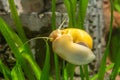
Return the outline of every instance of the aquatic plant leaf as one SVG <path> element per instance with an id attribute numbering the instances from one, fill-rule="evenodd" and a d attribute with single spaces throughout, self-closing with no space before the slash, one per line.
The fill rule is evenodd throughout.
<path id="1" fill-rule="evenodd" d="M 21 66 L 18 64 L 16 64 L 14 68 L 13 68 L 11 72 L 12 80 L 25 80 L 25 79 Z"/>

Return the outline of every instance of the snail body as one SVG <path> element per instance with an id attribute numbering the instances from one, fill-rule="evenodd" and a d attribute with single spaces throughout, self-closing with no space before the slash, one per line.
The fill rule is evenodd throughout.
<path id="1" fill-rule="evenodd" d="M 91 50 L 92 48 L 92 39 L 87 32 L 84 31 L 79 29 L 71 28 L 67 28 L 69 29 L 57 30 L 56 30 L 51 33 L 49 37 L 52 38 L 53 38 L 52 43 L 52 47 L 54 52 L 57 53 L 60 57 L 69 62 L 73 64 L 78 65 L 87 64 L 93 60 L 94 60 L 95 56 Z M 81 42 L 85 44 L 86 46 L 78 44 L 76 43 L 78 43 Z"/>

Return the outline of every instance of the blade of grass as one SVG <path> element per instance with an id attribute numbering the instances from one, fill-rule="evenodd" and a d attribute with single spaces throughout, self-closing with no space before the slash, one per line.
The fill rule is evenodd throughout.
<path id="1" fill-rule="evenodd" d="M 52 0 L 52 30 L 55 30 L 56 28 L 56 17 L 55 13 L 56 7 L 56 0 Z M 54 57 L 55 69 L 56 76 L 56 80 L 59 80 L 60 78 L 59 70 L 59 66 L 58 57 L 56 53 L 54 53 Z"/>
<path id="2" fill-rule="evenodd" d="M 11 12 L 13 20 L 14 20 L 16 26 L 17 32 L 19 36 L 22 41 L 22 42 L 26 42 L 27 40 L 25 33 L 23 29 L 22 24 L 19 18 L 16 7 L 14 1 L 15 0 L 8 0 Z M 25 47 L 28 54 L 31 55 L 32 59 L 33 58 L 34 60 L 33 55 L 30 49 L 30 48 L 26 43 L 26 47 Z"/>
<path id="3" fill-rule="evenodd" d="M 0 17 L 0 24 L 1 22 L 0 26 L 0 30 L 4 37 L 10 47 L 16 58 L 16 63 L 18 61 L 22 66 L 22 67 L 25 71 L 27 75 L 30 80 L 33 80 L 34 78 L 30 72 L 29 68 L 25 67 L 27 66 L 25 62 L 20 53 L 16 44 L 12 38 L 11 35 L 11 31 L 13 30 L 10 30 L 10 29 L 2 19 Z"/>
<path id="4" fill-rule="evenodd" d="M 31 66 L 30 68 L 28 64 L 26 67 L 29 67 L 28 69 L 31 69 L 31 72 L 32 72 L 32 70 L 33 70 L 34 73 L 36 77 L 39 80 L 41 75 L 41 71 L 38 65 L 37 64 L 34 59 L 29 54 L 27 54 L 26 48 L 25 48 L 27 43 L 25 44 L 23 44 L 19 37 L 17 36 L 17 34 L 14 33 L 11 33 L 12 38 L 19 48 L 19 50 L 22 55 L 24 59 L 25 58 L 27 62 L 28 61 L 28 62 Z M 28 43 L 29 41 L 27 41 Z M 9 32 L 10 33 L 10 32 Z M 32 68 L 32 69 L 31 68 Z"/>
<path id="5" fill-rule="evenodd" d="M 109 65 L 108 65 L 105 70 L 106 72 L 111 69 L 113 68 L 114 64 L 113 63 Z M 89 80 L 97 80 L 98 76 L 98 74 L 96 74 Z"/>
<path id="6" fill-rule="evenodd" d="M 120 7 L 119 3 L 120 5 L 120 0 L 114 0 L 113 4 L 114 2 L 114 6 L 115 10 L 118 10 L 116 11 L 120 12 Z"/>
<path id="7" fill-rule="evenodd" d="M 3 35 L 11 48 L 14 50 L 12 51 L 19 54 L 15 54 L 15 56 L 18 60 L 19 59 L 21 58 L 17 56 L 20 55 L 17 47 L 16 46 L 16 45 L 13 40 L 12 37 L 13 39 L 13 35 L 11 38 L 12 33 L 11 35 L 12 31 L 11 33 L 12 29 L 11 31 L 10 29 L 2 19 L 0 17 L 0 22 L 1 22 L 0 26 L 0 30 Z M 18 50 L 15 50 L 16 49 Z"/>
<path id="8" fill-rule="evenodd" d="M 25 53 L 28 52 L 26 50 L 24 47 L 24 45 L 23 48 L 18 48 L 18 46 L 22 46 L 23 45 L 18 44 L 15 43 L 18 43 L 13 41 L 15 41 L 12 36 L 15 34 L 10 34 L 14 32 L 8 27 L 4 21 L 0 18 L 0 23 L 3 23 L 1 24 L 0 25 L 0 30 L 5 38 L 7 42 L 12 50 L 16 58 L 16 59 L 19 63 L 19 65 L 20 63 L 26 75 L 29 79 L 30 80 L 34 80 L 34 76 L 32 72 L 35 72 L 37 79 L 39 75 L 39 79 L 40 78 L 40 74 L 37 74 L 37 72 L 41 73 L 39 68 L 38 68 L 36 63 L 35 63 L 34 59 L 32 59 L 30 55 Z M 27 65 L 27 63 L 25 59 L 24 59 L 20 52 L 20 51 L 24 52 L 25 54 L 29 56 L 29 59 L 27 56 L 27 60 L 29 63 L 29 64 L 28 63 Z M 18 42 L 19 40 L 20 42 L 19 37 L 14 38 L 17 40 L 18 38 Z M 32 67 L 32 70 L 31 67 L 29 65 L 30 64 L 30 65 L 34 65 Z M 23 44 L 22 41 L 21 43 Z"/>
<path id="9" fill-rule="evenodd" d="M 120 35 L 120 28 L 117 29 L 117 30 L 115 30 L 115 33 L 117 34 L 113 35 L 110 43 L 112 44 L 112 52 L 114 54 L 113 56 L 115 57 L 113 58 L 114 59 L 114 63 L 116 64 L 114 65 L 111 75 L 110 75 L 110 78 L 111 80 L 115 80 L 116 77 L 118 73 L 119 70 L 119 67 L 120 67 L 120 62 L 119 62 L 119 59 L 120 59 L 120 41 L 119 40 L 120 40 L 119 34 Z M 112 59 L 112 58 L 111 59 Z M 115 58 L 115 59 L 114 58 Z"/>
<path id="10" fill-rule="evenodd" d="M 80 68 L 80 74 L 81 80 L 84 80 L 84 72 L 81 64 L 79 68 Z"/>
<path id="11" fill-rule="evenodd" d="M 12 15 L 12 17 L 15 23 L 17 28 L 16 27 L 18 34 L 23 42 L 25 42 L 27 39 L 25 35 L 24 30 L 23 30 L 21 22 L 18 15 L 14 1 L 15 0 L 8 0 L 10 7 Z M 29 56 L 30 54 L 32 59 L 33 57 L 32 52 L 31 51 L 28 45 L 27 45 L 23 48 L 25 48 L 27 54 L 28 52 Z"/>
<path id="12" fill-rule="evenodd" d="M 84 27 L 84 22 L 86 14 L 88 4 L 88 0 L 79 0 L 79 9 L 78 7 L 79 11 L 78 9 L 77 20 L 77 27 L 81 29 L 84 29 L 83 25 Z"/>
<path id="13" fill-rule="evenodd" d="M 70 80 L 73 80 L 74 75 L 75 65 L 70 63 L 67 63 L 66 67 L 67 69 L 67 74 L 69 78 L 70 76 Z"/>
<path id="14" fill-rule="evenodd" d="M 86 80 L 89 80 L 89 74 L 88 69 L 88 65 L 87 64 L 82 66 L 84 66 L 84 72 Z"/>
<path id="15" fill-rule="evenodd" d="M 55 12 L 56 8 L 56 0 L 52 0 L 52 30 L 55 30 L 56 28 L 56 16 Z"/>
<path id="16" fill-rule="evenodd" d="M 51 80 L 52 78 L 53 77 L 49 77 L 49 73 L 50 65 L 50 52 L 48 42 L 47 41 L 51 38 L 45 37 L 37 37 L 33 38 L 24 43 L 24 45 L 29 42 L 36 39 L 45 39 L 46 45 L 46 55 L 45 62 L 41 76 L 41 79 L 39 80 L 46 80 L 50 79 Z M 34 63 L 33 66 L 35 65 Z M 24 56 L 26 56 L 25 54 Z M 38 71 L 37 69 L 36 71 Z M 39 72 L 38 74 L 40 74 Z M 26 59 L 27 59 L 27 58 L 26 57 Z M 31 63 L 32 63 L 32 62 L 31 61 Z"/>
<path id="17" fill-rule="evenodd" d="M 8 68 L 3 64 L 1 60 L 0 61 L 0 72 L 3 73 L 5 80 L 11 80 L 11 74 L 9 68 Z"/>
<path id="18" fill-rule="evenodd" d="M 70 6 L 71 19 L 72 21 L 71 20 L 72 24 L 71 26 L 73 27 L 76 27 L 76 16 L 75 18 L 76 12 L 76 8 L 77 0 L 69 0 Z"/>
<path id="19" fill-rule="evenodd" d="M 70 9 L 70 4 L 69 0 L 64 0 L 64 2 L 67 12 L 69 19 L 69 25 L 67 26 L 72 27 L 73 27 L 72 24 L 72 17 Z"/>
<path id="20" fill-rule="evenodd" d="M 115 64 L 112 71 L 112 73 L 110 74 L 110 78 L 111 80 L 115 80 L 116 77 L 119 71 L 119 67 L 120 67 L 120 62 L 118 61 Z M 120 53 L 120 50 L 119 53 Z M 119 56 L 118 57 L 119 57 Z M 120 58 L 119 58 L 120 59 Z M 118 59 L 117 60 L 118 60 Z"/>
<path id="21" fill-rule="evenodd" d="M 60 76 L 59 71 L 60 73 L 59 68 L 59 64 L 58 57 L 56 53 L 54 53 L 54 57 L 55 67 L 56 79 L 56 80 L 60 80 Z"/>
<path id="22" fill-rule="evenodd" d="M 84 0 L 84 1 L 79 0 L 79 11 L 77 17 L 78 17 L 76 20 L 76 2 L 78 1 L 74 0 L 64 0 L 65 7 L 66 7 L 69 18 L 69 26 L 67 27 L 72 27 L 84 29 L 83 27 L 84 21 L 85 16 L 88 2 L 88 0 Z M 85 67 L 84 70 L 85 68 L 86 79 L 90 78 L 88 76 L 88 70 L 86 65 Z M 83 75 L 82 78 L 83 79 L 84 79 L 84 74 L 82 74 L 80 75 Z M 82 71 L 82 73 L 83 73 L 83 69 L 81 68 L 80 68 Z"/>
<path id="23" fill-rule="evenodd" d="M 84 29 L 84 22 L 86 14 L 86 12 L 88 4 L 88 0 L 79 0 L 78 12 L 77 17 L 77 24 L 76 22 L 77 28 Z M 89 80 L 88 65 L 82 65 L 84 66 L 83 69 L 81 65 L 80 68 L 81 79 L 84 80 L 84 76 L 86 79 L 87 80 Z"/>
<path id="24" fill-rule="evenodd" d="M 25 78 L 20 65 L 17 63 L 14 68 L 13 68 L 11 72 L 12 80 L 25 80 Z"/>
<path id="25" fill-rule="evenodd" d="M 63 59 L 63 68 L 62 66 L 63 70 L 62 68 L 63 72 L 62 70 L 63 74 L 63 80 L 68 80 L 67 70 L 65 65 L 65 61 Z"/>
<path id="26" fill-rule="evenodd" d="M 110 33 L 109 38 L 106 49 L 105 51 L 102 59 L 100 68 L 98 72 L 98 78 L 99 80 L 103 80 L 104 78 L 105 71 L 106 67 L 106 59 L 109 52 L 109 47 L 112 33 L 112 29 L 113 19 L 113 2 L 114 1 L 110 0 L 111 8 L 111 13 L 110 26 Z"/>
<path id="27" fill-rule="evenodd" d="M 68 27 L 76 27 L 76 21 L 75 17 L 76 13 L 76 8 L 77 0 L 64 0 L 64 2 L 68 15 L 69 19 L 69 23 Z"/>
<path id="28" fill-rule="evenodd" d="M 45 40 L 46 46 L 46 55 L 45 62 L 42 72 L 40 80 L 49 80 L 49 76 L 50 66 L 50 53 L 49 46 L 47 40 Z"/>
<path id="29" fill-rule="evenodd" d="M 12 17 L 14 21 L 17 28 L 16 27 L 18 34 L 23 41 L 24 42 L 27 40 L 25 34 L 24 35 L 24 30 L 23 30 L 21 22 L 18 16 L 18 15 L 14 1 L 15 0 L 8 0 L 10 8 L 12 15 Z"/>
<path id="30" fill-rule="evenodd" d="M 41 71 L 39 67 L 36 62 L 32 59 L 30 55 L 26 54 L 23 50 L 22 54 L 25 59 L 30 63 L 30 66 L 28 67 L 31 67 L 33 71 L 31 72 L 34 72 L 35 75 L 37 80 L 40 80 L 41 75 Z M 32 76 L 33 76 L 33 75 L 32 74 Z"/>

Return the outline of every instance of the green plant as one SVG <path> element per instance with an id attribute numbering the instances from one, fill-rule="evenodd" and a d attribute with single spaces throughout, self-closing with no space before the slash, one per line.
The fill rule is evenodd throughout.
<path id="1" fill-rule="evenodd" d="M 50 71 L 50 47 L 48 43 L 48 38 L 44 37 L 38 37 L 28 40 L 25 35 L 23 28 L 16 9 L 15 7 L 14 0 L 8 0 L 9 2 L 10 7 L 12 15 L 12 17 L 15 23 L 18 35 L 6 24 L 4 20 L 0 18 L 0 31 L 4 37 L 12 51 L 16 59 L 16 63 L 14 67 L 13 67 L 11 71 L 7 66 L 3 64 L 2 60 L 0 58 L 0 72 L 3 73 L 5 80 L 25 80 L 26 76 L 29 80 L 53 80 L 49 73 Z M 119 58 L 119 54 L 118 57 L 116 59 L 115 63 L 113 63 L 107 67 L 106 66 L 106 59 L 109 52 L 109 48 L 111 37 L 112 31 L 113 13 L 113 4 L 112 0 L 110 0 L 111 6 L 111 16 L 110 27 L 110 31 L 109 40 L 107 44 L 107 47 L 103 56 L 101 63 L 101 65 L 97 74 L 96 74 L 91 78 L 90 78 L 88 70 L 88 65 L 82 65 L 79 67 L 81 76 L 80 76 L 82 80 L 95 80 L 98 78 L 99 80 L 103 80 L 104 79 L 104 75 L 108 70 L 113 68 L 113 70 L 110 76 L 111 80 L 115 80 L 115 78 L 118 72 L 120 72 L 119 65 L 120 67 Z M 69 27 L 83 29 L 84 29 L 84 21 L 86 13 L 87 6 L 88 4 L 88 0 L 64 0 L 64 3 L 68 14 L 69 20 L 68 28 Z M 43 69 L 40 68 L 34 59 L 32 53 L 30 49 L 30 47 L 27 43 L 35 39 L 43 39 L 45 40 L 46 50 L 46 56 Z M 63 80 L 68 80 L 70 77 L 70 80 L 73 80 L 74 74 L 75 65 L 74 65 L 63 60 L 62 70 L 62 74 Z M 55 12 L 56 8 L 56 0 L 52 0 L 52 30 L 55 30 L 56 28 L 56 16 Z M 60 80 L 60 72 L 58 56 L 54 53 L 55 71 L 56 76 L 56 80 Z M 118 4 L 120 2 L 117 0 L 115 0 L 114 4 L 116 5 L 114 7 L 120 12 Z M 114 42 L 115 41 L 117 41 L 117 37 L 114 38 L 116 39 L 112 42 L 116 45 Z M 78 7 L 77 5 L 78 2 Z"/>
<path id="2" fill-rule="evenodd" d="M 78 3 L 79 3 L 78 6 L 78 13 L 77 10 L 77 5 L 76 7 L 77 3 L 77 0 L 64 0 L 64 3 L 66 7 L 69 18 L 69 23 L 68 27 L 79 28 L 80 29 L 84 29 L 83 25 L 84 27 L 83 23 L 84 25 L 84 22 L 85 17 L 88 1 L 89 0 L 79 0 Z M 84 66 L 80 66 L 80 69 L 81 79 L 84 80 L 84 76 L 87 80 L 89 80 L 88 72 L 87 65 L 82 65 Z M 71 67 L 72 67 L 70 71 L 71 71 L 71 75 L 69 76 L 73 76 L 71 78 L 71 80 L 73 80 L 74 71 L 75 67 L 75 66 L 74 64 L 74 68 L 72 64 L 68 63 L 69 64 L 68 68 Z"/>
<path id="3" fill-rule="evenodd" d="M 119 0 L 114 0 L 113 4 L 114 2 L 114 6 L 115 10 L 118 10 L 116 11 L 120 12 L 120 4 L 119 6 L 120 2 Z"/>
<path id="4" fill-rule="evenodd" d="M 21 64 L 22 69 L 24 70 L 25 74 L 29 79 L 30 80 L 34 79 L 33 73 L 30 72 L 34 72 L 36 74 L 36 78 L 39 78 L 41 73 L 41 71 L 37 65 L 34 59 L 32 58 L 31 57 L 27 52 L 26 46 L 23 46 L 23 44 L 24 44 L 21 40 L 16 34 L 15 32 L 11 30 L 5 22 L 0 18 L 0 24 L 1 22 L 0 26 L 0 30 L 7 42 L 15 56 L 16 60 L 16 64 L 17 62 L 20 66 Z M 27 64 L 28 62 L 29 64 L 30 65 Z M 24 58 L 23 56 L 24 54 Z"/>
<path id="5" fill-rule="evenodd" d="M 9 27 L 1 18 L 0 20 L 1 24 L 0 25 L 1 31 L 6 40 L 13 52 L 15 56 L 16 60 L 16 64 L 15 66 L 11 72 L 11 74 L 8 75 L 8 73 L 10 73 L 10 70 L 5 69 L 6 67 L 4 68 L 1 66 L 1 69 L 6 71 L 0 71 L 2 72 L 6 75 L 5 76 L 11 76 L 13 80 L 14 79 L 18 79 L 17 76 L 21 76 L 21 79 L 24 79 L 24 74 L 23 76 L 22 69 L 23 69 L 25 74 L 28 78 L 30 80 L 36 79 L 40 80 L 44 79 L 44 76 L 47 75 L 49 76 L 49 70 L 50 66 L 48 65 L 49 61 L 49 47 L 46 41 L 46 50 L 47 48 L 46 55 L 47 53 L 45 63 L 43 70 L 42 72 L 41 70 L 38 66 L 33 58 L 33 57 L 28 44 L 26 43 L 27 39 L 26 37 L 20 20 L 14 3 L 14 0 L 8 0 L 9 2 L 10 7 L 12 15 L 12 17 L 16 25 L 16 30 L 17 28 L 18 35 L 11 29 Z M 66 6 L 68 12 L 69 18 L 69 27 L 75 27 L 79 28 L 84 26 L 83 25 L 86 9 L 88 0 L 84 1 L 83 0 L 81 4 L 79 0 L 79 10 L 77 14 L 77 16 L 75 12 L 77 8 L 76 9 L 77 0 L 69 0 L 71 1 L 64 0 L 64 2 Z M 75 65 L 69 63 L 63 67 L 63 72 L 65 75 L 63 76 L 67 78 L 64 79 L 68 79 L 67 77 L 71 76 L 71 80 L 73 79 Z M 52 28 L 53 30 L 56 29 L 56 22 L 55 11 L 56 5 L 55 7 L 56 0 L 52 0 L 52 13 L 53 11 L 52 18 Z M 56 75 L 56 79 L 59 80 L 60 78 L 59 70 L 58 65 L 58 58 L 56 54 L 54 54 L 55 63 Z M 19 72 L 19 74 L 17 75 L 14 74 L 17 72 Z M 66 76 L 69 72 L 71 74 L 67 76 Z M 26 64 L 29 63 L 30 67 Z M 80 18 L 75 18 L 78 16 Z M 2 63 L 1 61 L 1 65 L 4 65 Z M 85 5 L 82 4 L 85 3 Z M 67 70 L 70 69 L 70 71 Z M 34 74 L 32 73 L 33 71 L 34 73 Z M 45 78 L 48 79 L 48 78 L 49 77 Z M 69 6 L 72 5 L 74 6 Z M 79 27 L 77 26 L 80 25 Z M 35 73 L 35 78 L 34 76 Z M 5 78 L 8 79 L 7 77 Z M 84 10 L 83 8 L 84 6 Z M 2 29 L 3 27 L 3 31 Z M 17 47 L 16 45 L 17 43 Z"/>
<path id="6" fill-rule="evenodd" d="M 56 0 L 52 0 L 52 30 L 55 30 L 56 28 L 56 13 L 55 15 L 56 7 Z M 57 53 L 54 53 L 54 57 L 55 69 L 56 76 L 56 80 L 59 80 L 60 78 L 59 63 L 58 58 L 59 57 L 55 54 Z"/>

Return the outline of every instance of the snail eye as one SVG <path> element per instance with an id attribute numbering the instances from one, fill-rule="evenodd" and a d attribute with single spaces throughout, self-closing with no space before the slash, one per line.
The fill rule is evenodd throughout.
<path id="1" fill-rule="evenodd" d="M 77 44 L 82 45 L 86 47 L 88 47 L 88 45 L 83 42 L 77 42 Z"/>

